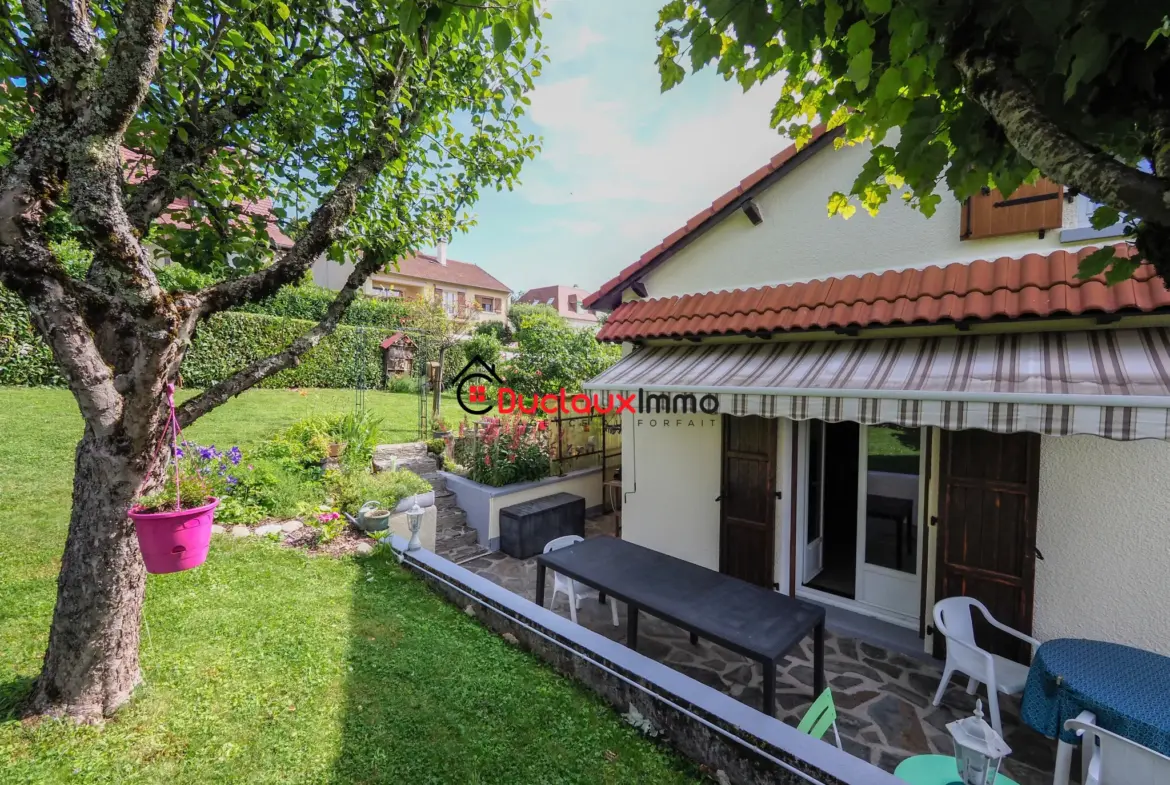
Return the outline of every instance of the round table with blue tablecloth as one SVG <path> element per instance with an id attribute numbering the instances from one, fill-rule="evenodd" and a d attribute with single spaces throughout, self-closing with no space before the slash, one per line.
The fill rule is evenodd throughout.
<path id="1" fill-rule="evenodd" d="M 1042 644 L 1035 654 L 1022 698 L 1021 717 L 1024 723 L 1045 736 L 1070 744 L 1078 744 L 1076 734 L 1064 730 L 1064 723 L 1086 709 L 1094 714 L 1098 726 L 1166 755 L 1170 755 L 1170 658 L 1120 644 L 1078 639 L 1057 639 Z"/>

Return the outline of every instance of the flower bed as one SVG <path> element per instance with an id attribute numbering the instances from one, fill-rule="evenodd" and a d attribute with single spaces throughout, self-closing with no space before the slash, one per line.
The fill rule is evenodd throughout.
<path id="1" fill-rule="evenodd" d="M 482 485 L 497 487 L 540 480 L 551 475 L 550 447 L 548 436 L 548 424 L 544 419 L 513 417 L 485 417 L 475 426 L 469 428 L 465 422 L 460 424 L 458 438 L 454 441 L 453 456 L 456 463 L 465 469 L 467 478 Z"/>

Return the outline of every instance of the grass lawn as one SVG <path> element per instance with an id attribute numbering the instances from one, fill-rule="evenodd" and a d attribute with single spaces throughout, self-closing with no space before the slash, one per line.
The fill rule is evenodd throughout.
<path id="1" fill-rule="evenodd" d="M 311 557 L 268 541 L 216 539 L 207 565 L 189 572 L 149 578 L 141 658 L 146 682 L 130 705 L 102 727 L 79 727 L 60 722 L 20 723 L 13 710 L 32 684 L 45 646 L 68 513 L 73 448 L 82 426 L 71 396 L 59 390 L 0 388 L 0 670 L 0 782 L 6 783 L 553 783 L 688 782 L 696 772 L 673 755 L 641 737 L 601 701 L 491 634 L 423 587 L 383 554 L 360 560 Z M 352 391 L 249 392 L 191 427 L 187 435 L 204 443 L 252 443 L 311 411 L 345 411 L 352 403 Z M 367 404 L 392 420 L 415 417 L 415 398 L 368 393 Z"/>

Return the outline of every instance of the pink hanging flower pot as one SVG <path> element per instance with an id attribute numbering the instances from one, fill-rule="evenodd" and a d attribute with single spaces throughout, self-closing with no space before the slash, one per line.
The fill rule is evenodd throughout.
<path id="1" fill-rule="evenodd" d="M 194 568 L 203 564 L 208 555 L 215 509 L 219 503 L 219 498 L 209 497 L 204 505 L 193 508 L 158 512 L 147 512 L 138 507 L 131 509 L 128 514 L 134 524 L 136 534 L 147 571 L 153 574 L 168 574 Z"/>

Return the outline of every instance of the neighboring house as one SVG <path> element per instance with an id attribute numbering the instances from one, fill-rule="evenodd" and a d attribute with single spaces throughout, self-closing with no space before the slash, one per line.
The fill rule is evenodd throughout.
<path id="1" fill-rule="evenodd" d="M 243 214 L 266 217 L 265 230 L 275 248 L 280 249 L 291 248 L 295 242 L 281 229 L 273 212 L 273 202 L 269 197 L 256 202 L 246 202 L 240 205 Z M 131 183 L 137 183 L 153 175 L 155 171 L 150 158 L 127 148 L 122 148 L 122 157 L 127 179 Z M 192 201 L 187 196 L 173 200 L 158 218 L 158 223 L 173 225 L 182 229 L 189 228 L 188 224 L 174 217 L 176 213 L 181 215 L 190 208 Z M 156 252 L 162 257 L 161 249 L 156 248 Z"/>
<path id="2" fill-rule="evenodd" d="M 551 305 L 570 325 L 578 327 L 596 327 L 599 322 L 597 312 L 584 308 L 584 302 L 590 293 L 586 290 L 573 286 L 554 285 L 527 290 L 518 298 L 517 302 Z"/>
<path id="3" fill-rule="evenodd" d="M 436 300 L 441 301 L 450 316 L 468 317 L 479 321 L 502 321 L 506 319 L 511 289 L 477 265 L 447 258 L 445 243 L 440 243 L 436 256 L 420 254 L 402 259 L 382 272 L 373 275 L 364 283 L 363 290 L 368 296 Z M 339 264 L 320 257 L 312 267 L 313 280 L 317 285 L 336 290 L 341 288 L 353 268 L 351 264 Z"/>
<path id="4" fill-rule="evenodd" d="M 964 594 L 983 600 L 1001 621 L 1041 638 L 1080 637 L 1118 641 L 1170 655 L 1170 603 L 1165 602 L 1170 546 L 1170 294 L 1148 265 L 1117 287 L 1074 277 L 1090 245 L 1118 241 L 1088 227 L 1089 207 L 1048 182 L 1021 189 L 1008 200 L 993 191 L 961 204 L 946 197 L 929 220 L 894 197 L 876 217 L 828 218 L 825 204 L 832 190 L 847 191 L 869 153 L 865 146 L 834 148 L 835 133 L 821 130 L 802 151 L 785 150 L 586 299 L 584 307 L 614 309 L 597 337 L 627 345 L 624 359 L 584 386 L 589 390 L 634 393 L 637 414 L 623 414 L 623 536 L 634 542 L 788 593 L 845 608 L 896 625 L 936 652 L 930 609 L 942 597 Z M 986 645 L 1009 656 L 1025 655 L 1007 639 L 991 636 Z"/>

